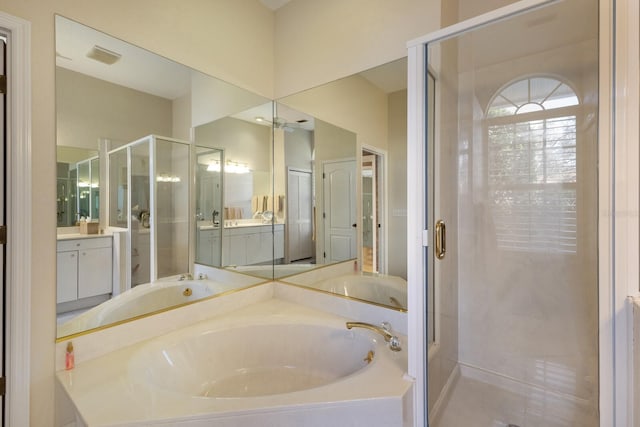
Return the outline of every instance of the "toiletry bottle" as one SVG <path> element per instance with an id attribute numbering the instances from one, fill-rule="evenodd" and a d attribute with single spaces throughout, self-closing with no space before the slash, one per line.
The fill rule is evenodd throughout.
<path id="1" fill-rule="evenodd" d="M 70 370 L 74 368 L 75 366 L 74 350 L 72 342 L 68 342 L 66 350 L 65 364 L 65 368 L 66 370 Z"/>

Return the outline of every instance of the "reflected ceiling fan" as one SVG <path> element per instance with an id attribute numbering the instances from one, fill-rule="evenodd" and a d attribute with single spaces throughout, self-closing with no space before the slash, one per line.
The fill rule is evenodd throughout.
<path id="1" fill-rule="evenodd" d="M 271 124 L 276 129 L 281 129 L 287 132 L 292 132 L 297 129 L 303 129 L 303 124 L 308 122 L 308 119 L 303 119 L 292 122 L 290 122 L 285 119 L 281 117 L 275 117 L 273 122 L 266 119 L 262 117 L 257 117 L 255 121 L 262 123 Z"/>

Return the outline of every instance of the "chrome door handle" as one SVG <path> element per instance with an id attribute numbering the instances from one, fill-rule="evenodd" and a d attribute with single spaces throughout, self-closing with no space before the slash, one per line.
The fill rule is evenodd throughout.
<path id="1" fill-rule="evenodd" d="M 443 220 L 437 220 L 435 227 L 436 231 L 435 236 L 435 254 L 436 258 L 441 260 L 445 257 L 446 249 L 446 228 L 445 224 Z"/>

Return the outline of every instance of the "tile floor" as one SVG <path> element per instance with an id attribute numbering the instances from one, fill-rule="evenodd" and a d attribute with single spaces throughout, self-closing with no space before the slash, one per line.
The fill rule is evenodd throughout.
<path id="1" fill-rule="evenodd" d="M 460 376 L 448 401 L 439 418 L 433 423 L 432 427 L 575 427 L 598 427 L 597 413 L 594 409 L 580 407 L 576 403 L 548 395 L 541 391 L 536 390 L 523 395 L 469 378 Z"/>

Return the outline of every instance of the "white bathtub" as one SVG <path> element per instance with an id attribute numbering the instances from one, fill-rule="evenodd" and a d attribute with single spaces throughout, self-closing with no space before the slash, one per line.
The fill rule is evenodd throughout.
<path id="1" fill-rule="evenodd" d="M 365 329 L 346 329 L 345 319 L 275 299 L 271 299 L 223 316 L 191 326 L 77 365 L 73 372 L 59 371 L 57 378 L 75 406 L 80 426 L 187 425 L 191 427 L 206 426 L 242 427 L 275 426 L 401 426 L 406 416 L 406 399 L 410 399 L 411 383 L 403 377 L 406 370 L 406 351 L 392 352 L 380 336 Z"/>
<path id="2" fill-rule="evenodd" d="M 354 273 L 326 279 L 310 285 L 312 287 L 321 290 L 337 294 L 373 302 L 384 305 L 406 310 L 407 306 L 407 282 L 401 277 L 368 273 Z"/>
<path id="3" fill-rule="evenodd" d="M 61 337 L 71 335 L 83 331 L 118 322 L 123 320 L 157 311 L 174 306 L 197 300 L 236 288 L 235 285 L 221 283 L 209 280 L 191 280 L 179 281 L 160 281 L 139 285 L 107 301 L 58 326 L 57 335 Z"/>

